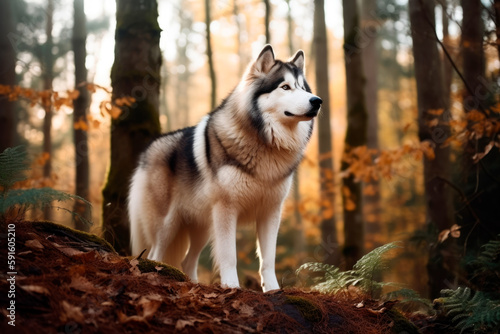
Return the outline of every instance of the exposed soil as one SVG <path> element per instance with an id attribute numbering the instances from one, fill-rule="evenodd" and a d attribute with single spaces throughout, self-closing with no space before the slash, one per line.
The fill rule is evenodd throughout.
<path id="1" fill-rule="evenodd" d="M 15 255 L 16 267 L 14 299 L 6 298 L 10 286 L 8 270 L 2 269 L 0 276 L 1 305 L 0 316 L 0 333 L 142 333 L 174 332 L 183 333 L 357 333 L 417 333 L 417 329 L 392 307 L 394 303 L 379 304 L 373 301 L 349 299 L 342 297 L 290 289 L 266 293 L 250 290 L 228 289 L 215 285 L 193 284 L 179 271 L 172 267 L 146 260 L 120 257 L 104 240 L 56 224 L 43 222 L 15 222 Z M 6 269 L 8 250 L 2 234 L 0 261 Z M 15 328 L 7 323 L 12 320 L 7 309 L 11 300 L 15 300 Z"/>

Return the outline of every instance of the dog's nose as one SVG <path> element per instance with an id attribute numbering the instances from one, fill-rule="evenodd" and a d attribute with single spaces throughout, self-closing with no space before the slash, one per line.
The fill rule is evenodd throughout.
<path id="1" fill-rule="evenodd" d="M 322 100 L 322 99 L 316 96 L 313 97 L 309 99 L 311 100 L 309 100 L 311 104 L 314 108 L 319 109 L 323 101 Z"/>

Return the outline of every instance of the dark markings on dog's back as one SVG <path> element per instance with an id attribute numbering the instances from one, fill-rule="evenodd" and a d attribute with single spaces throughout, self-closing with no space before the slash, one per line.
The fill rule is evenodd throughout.
<path id="1" fill-rule="evenodd" d="M 165 158 L 165 160 L 170 170 L 173 174 L 177 174 L 181 170 L 187 172 L 192 175 L 197 176 L 199 175 L 199 170 L 194 157 L 194 139 L 195 127 L 190 127 L 179 130 L 171 134 L 176 134 L 180 132 L 182 134 L 178 141 L 177 145 L 175 147 Z"/>

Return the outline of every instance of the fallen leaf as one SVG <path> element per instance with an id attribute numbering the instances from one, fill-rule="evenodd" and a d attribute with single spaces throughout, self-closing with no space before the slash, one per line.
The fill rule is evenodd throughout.
<path id="1" fill-rule="evenodd" d="M 33 248 L 44 249 L 44 246 L 37 240 L 29 240 L 25 242 L 25 246 L 28 247 Z"/>
<path id="2" fill-rule="evenodd" d="M 138 305 L 142 307 L 143 312 L 142 317 L 147 318 L 153 315 L 158 309 L 161 305 L 162 304 L 161 300 L 153 299 L 144 296 L 138 301 Z"/>
<path id="3" fill-rule="evenodd" d="M 48 296 L 50 296 L 50 293 L 47 288 L 41 286 L 31 285 L 27 285 L 23 286 L 20 286 L 22 289 L 28 292 L 30 292 L 42 294 Z"/>
<path id="4" fill-rule="evenodd" d="M 175 327 L 176 330 L 181 330 L 185 328 L 187 326 L 194 326 L 194 324 L 196 320 L 186 320 L 180 319 L 178 320 L 177 321 Z"/>
<path id="5" fill-rule="evenodd" d="M 79 275 L 77 275 L 71 277 L 71 281 L 69 285 L 69 287 L 79 291 L 86 292 L 92 291 L 95 290 L 95 286 L 84 277 Z"/>
<path id="6" fill-rule="evenodd" d="M 450 236 L 454 238 L 459 238 L 461 233 L 460 231 L 461 227 L 460 225 L 454 224 L 450 229 Z"/>
<path id="7" fill-rule="evenodd" d="M 213 292 L 212 293 L 206 294 L 204 294 L 204 297 L 207 298 L 215 298 L 219 295 L 217 293 Z"/>
<path id="8" fill-rule="evenodd" d="M 61 304 L 62 307 L 64 312 L 60 315 L 61 321 L 73 320 L 77 322 L 83 322 L 84 318 L 81 307 L 75 306 L 70 304 L 66 301 L 64 299 Z"/>
<path id="9" fill-rule="evenodd" d="M 246 304 L 244 304 L 240 307 L 239 312 L 242 316 L 250 317 L 253 316 L 255 312 L 254 313 L 254 308 Z"/>
<path id="10" fill-rule="evenodd" d="M 79 255 L 85 253 L 81 251 L 73 248 L 71 247 L 62 247 L 58 249 L 66 255 L 69 256 Z"/>
<path id="11" fill-rule="evenodd" d="M 33 252 L 31 251 L 23 251 L 25 252 L 21 252 L 16 255 L 20 256 L 30 254 Z"/>
<path id="12" fill-rule="evenodd" d="M 450 233 L 450 230 L 448 229 L 444 229 L 446 230 L 441 231 L 438 236 L 438 242 L 441 243 L 445 241 L 448 237 Z"/>

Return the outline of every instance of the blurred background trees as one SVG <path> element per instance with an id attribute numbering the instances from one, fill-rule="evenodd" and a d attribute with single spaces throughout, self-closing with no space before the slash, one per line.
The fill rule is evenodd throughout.
<path id="1" fill-rule="evenodd" d="M 403 282 L 425 295 L 435 296 L 438 290 L 472 282 L 462 264 L 500 233 L 498 201 L 500 197 L 499 114 L 499 1 L 416 0 L 362 1 L 250 0 L 217 1 L 213 0 L 106 0 L 98 3 L 84 0 L 0 0 L 0 149 L 20 142 L 28 145 L 35 162 L 32 167 L 31 186 L 50 186 L 82 196 L 93 203 L 93 232 L 105 235 L 120 252 L 127 253 L 128 236 L 125 206 L 129 176 L 140 152 L 159 132 L 193 125 L 223 99 L 237 83 L 249 61 L 255 57 L 265 43 L 271 41 L 279 59 L 288 59 L 298 48 L 305 50 L 308 82 L 324 102 L 307 154 L 297 173 L 294 189 L 287 203 L 277 248 L 279 277 L 284 285 L 300 284 L 293 271 L 306 261 L 329 262 L 348 268 L 365 253 L 382 244 L 396 240 L 406 240 L 393 272 L 383 274 L 386 280 Z M 255 272 L 255 232 L 249 226 L 238 229 L 239 270 Z M 47 212 L 54 220 L 83 229 L 88 228 L 54 210 Z M 73 109 L 56 101 L 68 90 Z M 202 267 L 210 269 L 209 251 L 202 254 Z M 206 283 L 213 279 L 208 269 L 200 275 Z M 27 91 L 15 90 L 16 83 Z M 33 219 L 42 213 L 32 212 Z"/>

